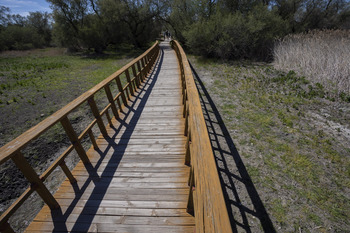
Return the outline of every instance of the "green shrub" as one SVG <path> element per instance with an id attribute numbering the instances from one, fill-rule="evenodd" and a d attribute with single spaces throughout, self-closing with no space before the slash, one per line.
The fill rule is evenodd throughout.
<path id="1" fill-rule="evenodd" d="M 16 25 L 10 25 L 0 31 L 0 50 L 23 50 L 42 47 L 45 43 L 45 42 L 44 38 L 37 33 L 36 32 L 33 28 L 29 27 L 24 27 Z"/>
<path id="2" fill-rule="evenodd" d="M 266 5 L 256 5 L 249 13 L 245 15 L 238 11 L 232 14 L 224 15 L 219 12 L 207 20 L 203 21 L 198 21 L 193 24 L 183 33 L 186 40 L 186 45 L 194 54 L 203 55 L 207 57 L 216 57 L 226 59 L 249 58 L 267 59 L 271 58 L 271 50 L 273 42 L 275 38 L 284 35 L 287 31 L 284 21 L 273 11 L 269 10 Z"/>

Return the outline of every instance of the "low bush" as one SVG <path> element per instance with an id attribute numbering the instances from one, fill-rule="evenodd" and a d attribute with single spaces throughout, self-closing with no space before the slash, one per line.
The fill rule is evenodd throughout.
<path id="1" fill-rule="evenodd" d="M 251 58 L 265 60 L 270 58 L 273 41 L 276 37 L 283 36 L 286 32 L 285 22 L 277 15 L 275 11 L 267 9 L 267 6 L 259 5 L 252 9 L 248 14 L 244 14 L 238 11 L 232 14 L 223 15 L 219 12 L 206 21 L 199 21 L 191 25 L 184 33 L 186 41 L 186 45 L 194 54 L 201 55 L 208 57 L 216 57 L 226 59 Z"/>
<path id="2" fill-rule="evenodd" d="M 28 27 L 23 27 L 16 25 L 11 25 L 2 29 L 0 32 L 0 51 L 7 50 L 23 50 L 42 47 L 45 43 L 43 37 L 41 36 L 37 33 L 32 28 Z"/>

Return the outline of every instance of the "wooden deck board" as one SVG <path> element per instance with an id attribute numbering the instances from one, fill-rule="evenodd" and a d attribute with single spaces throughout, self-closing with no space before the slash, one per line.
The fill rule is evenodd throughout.
<path id="1" fill-rule="evenodd" d="M 27 229 L 27 232 L 127 232 L 194 232 L 194 218 L 186 212 L 187 201 L 189 190 L 188 185 L 189 167 L 184 165 L 186 139 L 183 134 L 184 126 L 180 80 L 177 60 L 174 53 L 168 45 L 162 44 L 163 52 L 152 75 L 140 88 L 120 115 L 120 119 L 112 121 L 113 127 L 106 127 L 110 139 L 106 139 L 101 136 L 97 137 L 98 150 L 91 148 L 86 152 L 92 164 L 84 164 L 80 161 L 72 172 L 77 181 L 73 186 L 66 179 L 54 196 L 60 205 L 60 209 L 52 211 L 45 205 Z"/>

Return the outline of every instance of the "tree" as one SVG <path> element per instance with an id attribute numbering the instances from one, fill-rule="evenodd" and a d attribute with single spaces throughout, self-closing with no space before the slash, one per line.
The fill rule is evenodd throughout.
<path id="1" fill-rule="evenodd" d="M 40 48 L 49 45 L 51 40 L 51 35 L 50 16 L 48 13 L 34 12 L 30 12 L 29 16 L 25 17 L 20 15 L 11 15 L 9 8 L 4 7 L 0 7 L 0 24 L 1 22 L 0 31 L 0 50 L 12 50 L 14 49 L 19 50 L 35 48 Z"/>
<path id="2" fill-rule="evenodd" d="M 9 8 L 4 6 L 0 6 L 0 25 L 4 27 L 5 25 L 6 27 L 9 21 L 9 18 L 8 18 L 10 11 L 10 9 Z"/>
<path id="3" fill-rule="evenodd" d="M 27 25 L 30 27 L 34 28 L 39 35 L 43 37 L 46 46 L 50 45 L 51 39 L 51 33 L 52 29 L 51 24 L 51 14 L 50 14 L 46 12 L 30 12 L 28 17 L 27 18 Z"/>
<path id="4" fill-rule="evenodd" d="M 115 44 L 123 42 L 131 43 L 138 48 L 148 44 L 149 41 L 155 37 L 155 22 L 159 13 L 159 9 L 155 0 L 140 0 L 136 1 L 126 0 L 58 0 L 48 0 L 52 3 L 54 10 L 54 17 L 55 21 L 54 32 L 54 37 L 61 45 L 76 48 L 93 48 L 97 51 L 102 51 L 109 44 Z"/>
<path id="5" fill-rule="evenodd" d="M 111 22 L 116 23 L 120 28 L 124 30 L 123 33 L 127 40 L 132 42 L 136 47 L 141 47 L 145 45 L 149 42 L 152 37 L 153 40 L 155 35 L 159 32 L 154 32 L 155 25 L 154 25 L 160 12 L 160 10 L 157 4 L 157 1 L 151 0 L 140 0 L 136 1 L 126 0 L 102 0 L 99 2 L 102 15 L 105 17 L 106 22 Z"/>
<path id="6" fill-rule="evenodd" d="M 302 32 L 308 30 L 314 29 L 329 28 L 336 28 L 340 27 L 346 21 L 349 16 L 350 9 L 349 8 L 349 2 L 345 0 L 275 0 L 272 4 L 277 10 L 279 14 L 283 19 L 288 21 L 291 26 L 291 32 Z"/>

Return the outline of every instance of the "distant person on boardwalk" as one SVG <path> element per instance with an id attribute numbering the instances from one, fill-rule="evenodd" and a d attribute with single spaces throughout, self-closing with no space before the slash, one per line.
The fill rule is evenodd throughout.
<path id="1" fill-rule="evenodd" d="M 164 33 L 164 40 L 166 40 L 170 39 L 171 35 L 169 31 L 167 29 Z"/>
<path id="2" fill-rule="evenodd" d="M 168 36 L 167 34 L 168 38 L 169 39 L 171 40 L 171 33 L 168 31 L 167 30 Z"/>

